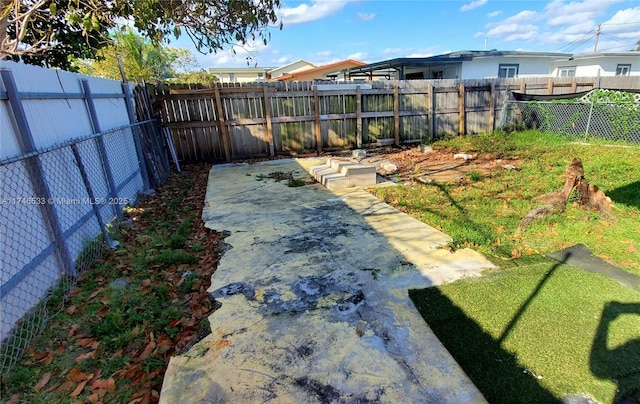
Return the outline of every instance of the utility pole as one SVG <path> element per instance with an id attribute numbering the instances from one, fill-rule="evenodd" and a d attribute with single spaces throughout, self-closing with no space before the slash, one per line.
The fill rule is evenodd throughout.
<path id="1" fill-rule="evenodd" d="M 597 52 L 597 49 L 599 38 L 601 31 L 601 25 L 603 24 L 598 24 L 597 32 L 595 37 L 594 52 Z"/>

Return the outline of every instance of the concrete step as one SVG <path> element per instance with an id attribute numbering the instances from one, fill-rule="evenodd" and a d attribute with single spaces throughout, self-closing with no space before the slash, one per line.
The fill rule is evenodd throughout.
<path id="1" fill-rule="evenodd" d="M 331 190 L 336 190 L 351 187 L 371 186 L 376 184 L 376 170 L 374 166 L 369 166 L 345 159 L 332 158 L 328 158 L 324 164 L 310 167 L 309 172 L 314 179 L 326 187 Z"/>

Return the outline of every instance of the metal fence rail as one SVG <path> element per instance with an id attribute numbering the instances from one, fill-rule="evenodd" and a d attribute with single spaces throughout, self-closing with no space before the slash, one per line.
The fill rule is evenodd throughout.
<path id="1" fill-rule="evenodd" d="M 640 103 L 578 102 L 528 101 L 516 101 L 510 100 L 505 102 L 501 128 L 506 130 L 519 129 L 537 129 L 567 136 L 587 138 L 592 137 L 615 141 L 622 141 L 640 143 Z"/>
<path id="2" fill-rule="evenodd" d="M 52 313 L 47 313 L 46 304 L 53 291 L 60 287 L 65 296 L 83 272 L 112 245 L 111 232 L 116 229 L 125 206 L 134 202 L 138 194 L 146 189 L 138 153 L 135 143 L 162 146 L 157 142 L 144 141 L 158 132 L 156 119 L 95 134 L 56 146 L 0 161 L 0 278 L 0 304 L 3 312 L 0 318 L 0 370 L 3 374 L 15 364 L 32 338 L 41 331 Z M 167 155 L 163 150 L 151 150 L 145 146 L 145 155 Z"/>

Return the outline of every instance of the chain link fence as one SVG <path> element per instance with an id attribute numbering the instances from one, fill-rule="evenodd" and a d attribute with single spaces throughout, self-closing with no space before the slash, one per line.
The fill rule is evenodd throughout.
<path id="1" fill-rule="evenodd" d="M 116 246 L 111 237 L 118 228 L 124 207 L 134 204 L 139 194 L 147 190 L 146 184 L 158 185 L 169 176 L 169 167 L 162 139 L 155 119 L 72 141 L 55 147 L 0 161 L 0 242 L 3 247 L 0 253 L 0 330 L 1 334 L 0 357 L 0 372 L 5 373 L 17 362 L 32 338 L 42 330 L 53 313 L 47 313 L 46 305 L 52 294 L 65 297 L 78 279 L 108 248 Z M 155 173 L 154 178 L 144 178 L 144 172 Z"/>
<path id="2" fill-rule="evenodd" d="M 508 131 L 524 129 L 535 129 L 578 138 L 586 138 L 593 137 L 607 140 L 640 143 L 640 102 L 637 100 L 629 102 L 599 102 L 587 96 L 570 102 L 565 100 L 557 101 L 521 101 L 509 100 L 505 102 L 502 118 L 501 128 Z"/>

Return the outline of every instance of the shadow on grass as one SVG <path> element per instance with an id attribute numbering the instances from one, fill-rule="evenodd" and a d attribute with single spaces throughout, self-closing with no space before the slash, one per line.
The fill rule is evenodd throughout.
<path id="1" fill-rule="evenodd" d="M 622 404 L 640 403 L 640 337 L 628 340 L 611 350 L 607 341 L 611 339 L 610 332 L 611 324 L 620 317 L 628 315 L 640 316 L 640 303 L 624 303 L 613 301 L 606 304 L 603 310 L 598 328 L 594 338 L 590 356 L 590 370 L 596 376 L 602 379 L 615 381 L 618 385 L 617 393 L 614 402 Z"/>
<path id="2" fill-rule="evenodd" d="M 409 290 L 409 295 L 419 311 L 430 327 L 490 403 L 557 403 L 558 399 L 539 384 L 536 378 L 524 370 L 518 363 L 516 355 L 503 349 L 502 344 L 534 299 L 562 262 L 553 265 L 519 308 L 505 328 L 499 338 L 495 338 L 483 330 L 481 326 L 471 318 L 436 287 L 419 290 Z"/>
<path id="3" fill-rule="evenodd" d="M 640 181 L 637 181 L 614 189 L 606 193 L 613 201 L 615 203 L 624 204 L 630 207 L 640 208 Z"/>

